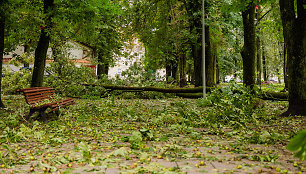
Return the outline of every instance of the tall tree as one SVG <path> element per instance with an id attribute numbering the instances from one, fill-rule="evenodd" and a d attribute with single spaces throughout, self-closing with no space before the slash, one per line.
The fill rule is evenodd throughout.
<path id="1" fill-rule="evenodd" d="M 192 37 L 189 37 L 191 45 L 191 52 L 193 60 L 194 66 L 194 82 L 195 86 L 202 86 L 202 64 L 203 66 L 202 59 L 202 4 L 202 0 L 183 0 L 187 13 L 188 17 L 187 18 L 189 23 L 189 27 Z M 212 44 L 211 35 L 212 35 L 210 23 L 211 22 L 206 22 L 205 28 L 205 50 L 206 80 L 207 86 L 214 86 L 216 81 L 215 82 L 215 77 L 216 65 L 215 67 L 216 60 L 212 52 Z M 214 19 L 215 18 L 209 18 L 206 16 L 212 16 L 210 11 L 217 11 L 213 5 L 218 3 L 213 1 L 205 1 L 205 11 L 210 14 L 205 16 L 206 20 L 207 21 Z"/>
<path id="2" fill-rule="evenodd" d="M 306 10 L 305 5 L 303 0 L 279 0 L 280 9 L 283 28 L 284 41 L 286 46 L 287 56 L 287 66 L 289 98 L 289 107 L 287 111 L 282 114 L 282 116 L 297 115 L 306 115 L 306 52 Z M 295 11 L 295 1 L 297 6 Z"/>
<path id="3" fill-rule="evenodd" d="M 120 50 L 122 46 L 122 38 L 123 34 L 122 29 L 123 23 L 120 19 L 120 17 L 125 17 L 123 13 L 121 8 L 117 5 L 108 0 L 91 0 L 86 3 L 79 2 L 83 13 L 88 14 L 80 19 L 84 22 L 80 23 L 76 21 L 77 25 L 75 27 L 78 32 L 71 37 L 83 44 L 88 46 L 94 50 L 93 58 L 97 63 L 97 75 L 98 79 L 101 79 L 102 75 L 107 75 L 109 67 L 113 62 L 113 58 L 114 54 L 120 54 Z"/>
<path id="4" fill-rule="evenodd" d="M 261 9 L 259 5 L 257 5 L 256 8 L 257 12 L 256 14 L 256 18 L 257 24 L 256 22 L 257 27 L 256 32 L 257 32 L 256 43 L 257 54 L 256 61 L 256 69 L 257 85 L 261 85 L 262 66 L 261 65 L 262 57 L 261 46 L 262 42 L 261 44 L 260 30 L 261 30 L 259 25 L 258 27 L 259 22 L 261 18 L 261 14 L 260 11 Z"/>
<path id="5" fill-rule="evenodd" d="M 195 86 L 202 86 L 202 58 L 202 22 L 201 17 L 202 17 L 200 12 L 202 11 L 201 1 L 197 0 L 196 1 L 184 0 L 184 3 L 187 11 L 189 23 L 190 33 L 195 34 L 193 35 L 197 36 L 195 40 L 190 38 L 191 46 L 191 53 L 193 58 L 194 68 L 194 82 Z"/>
<path id="6" fill-rule="evenodd" d="M 3 56 L 4 52 L 4 42 L 5 26 L 5 11 L 4 9 L 5 1 L 1 1 L 0 4 L 0 108 L 3 108 L 4 106 L 3 101 L 2 103 L 1 93 L 1 89 L 2 73 Z"/>
<path id="7" fill-rule="evenodd" d="M 50 38 L 50 33 L 52 26 L 52 15 L 54 8 L 54 0 L 44 0 L 44 14 L 47 16 L 45 20 L 45 26 L 41 26 L 41 32 L 39 40 L 37 47 L 35 51 L 35 57 L 34 68 L 32 78 L 31 86 L 34 87 L 39 87 L 43 85 L 43 81 L 45 65 L 46 61 L 48 47 L 49 47 Z"/>
<path id="8" fill-rule="evenodd" d="M 264 81 L 267 81 L 268 79 L 267 68 L 266 53 L 264 45 L 262 48 L 262 57 L 263 71 Z"/>
<path id="9" fill-rule="evenodd" d="M 247 6 L 247 8 L 243 11 L 242 12 L 243 25 L 244 31 L 244 46 L 241 52 L 241 53 L 243 60 L 243 82 L 246 86 L 250 86 L 252 88 L 255 84 L 255 72 L 256 48 L 255 27 L 255 5 L 252 0 Z"/>

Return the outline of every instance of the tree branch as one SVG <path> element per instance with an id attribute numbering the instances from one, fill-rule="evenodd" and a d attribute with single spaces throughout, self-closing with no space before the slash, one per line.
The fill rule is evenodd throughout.
<path id="1" fill-rule="evenodd" d="M 271 9 L 267 11 L 264 15 L 259 18 L 261 19 L 258 19 L 257 24 L 270 12 L 272 11 L 272 7 Z"/>

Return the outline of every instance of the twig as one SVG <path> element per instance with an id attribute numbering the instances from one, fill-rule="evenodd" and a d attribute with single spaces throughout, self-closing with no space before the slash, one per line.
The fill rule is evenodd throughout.
<path id="1" fill-rule="evenodd" d="M 217 169 L 215 165 L 211 162 L 209 163 L 216 169 Z"/>

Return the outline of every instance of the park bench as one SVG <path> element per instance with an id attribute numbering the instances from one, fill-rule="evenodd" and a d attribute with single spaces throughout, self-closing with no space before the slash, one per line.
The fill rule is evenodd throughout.
<path id="1" fill-rule="evenodd" d="M 71 98 L 60 100 L 56 100 L 54 95 L 55 91 L 54 88 L 48 87 L 33 87 L 31 88 L 19 89 L 18 92 L 22 92 L 25 97 L 26 103 L 30 105 L 30 111 L 28 115 L 27 114 L 26 119 L 27 121 L 30 117 L 32 115 L 36 112 L 39 112 L 39 116 L 43 118 L 45 122 L 48 122 L 45 113 L 46 110 L 50 108 L 51 110 L 50 112 L 58 113 L 59 108 L 62 108 L 71 105 L 75 103 L 73 99 Z"/>

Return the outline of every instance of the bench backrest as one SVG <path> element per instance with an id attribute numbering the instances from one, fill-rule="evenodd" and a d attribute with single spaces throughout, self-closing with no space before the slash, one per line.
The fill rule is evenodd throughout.
<path id="1" fill-rule="evenodd" d="M 25 98 L 26 102 L 31 105 L 34 105 L 48 99 L 53 99 L 53 95 L 55 91 L 54 88 L 48 87 L 31 87 L 33 88 L 28 88 L 17 90 L 24 93 Z"/>

